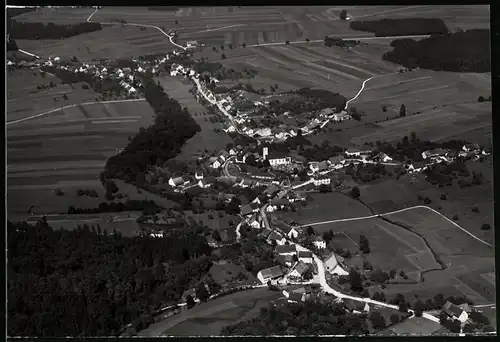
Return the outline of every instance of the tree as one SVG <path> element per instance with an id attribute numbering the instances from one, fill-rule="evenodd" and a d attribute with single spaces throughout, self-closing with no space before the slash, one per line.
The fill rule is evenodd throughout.
<path id="1" fill-rule="evenodd" d="M 221 55 L 221 59 L 226 59 L 226 55 L 224 53 L 222 54 Z"/>
<path id="2" fill-rule="evenodd" d="M 246 47 L 246 43 L 244 41 L 242 44 L 243 49 L 244 48 Z"/>
<path id="3" fill-rule="evenodd" d="M 381 329 L 385 328 L 386 324 L 384 317 L 382 316 L 380 312 L 374 311 L 376 312 L 372 312 L 370 316 L 370 320 L 374 329 Z"/>
<path id="4" fill-rule="evenodd" d="M 179 21 L 177 20 L 175 20 L 175 24 L 178 25 L 179 25 Z"/>
<path id="5" fill-rule="evenodd" d="M 484 102 L 485 100 L 483 96 L 479 96 L 477 101 L 480 102 Z"/>
<path id="6" fill-rule="evenodd" d="M 187 307 L 189 309 L 191 309 L 196 304 L 192 296 L 190 295 L 188 295 L 186 299 Z"/>
<path id="7" fill-rule="evenodd" d="M 220 46 L 221 50 L 224 50 L 224 45 L 222 45 Z"/>
<path id="8" fill-rule="evenodd" d="M 360 235 L 359 246 L 360 250 L 365 254 L 369 254 L 370 252 L 369 242 L 367 238 L 363 235 Z"/>
<path id="9" fill-rule="evenodd" d="M 310 41 L 310 39 L 308 38 L 306 38 L 306 42 L 309 43 Z"/>
<path id="10" fill-rule="evenodd" d="M 220 233 L 218 230 L 214 230 L 212 234 L 212 238 L 218 242 L 221 242 L 221 238 Z"/>
<path id="11" fill-rule="evenodd" d="M 309 269 L 305 271 L 303 275 L 303 279 L 306 280 L 311 280 L 313 278 L 313 274 L 311 269 Z"/>
<path id="12" fill-rule="evenodd" d="M 487 223 L 486 223 L 481 226 L 481 230 L 490 230 L 491 228 L 491 226 Z"/>
<path id="13" fill-rule="evenodd" d="M 290 41 L 287 40 L 286 39 L 285 44 L 289 45 L 287 44 L 290 44 Z"/>
<path id="14" fill-rule="evenodd" d="M 399 311 L 402 312 L 406 312 L 404 313 L 408 312 L 409 306 L 408 302 L 404 301 L 403 301 L 399 303 Z"/>
<path id="15" fill-rule="evenodd" d="M 394 279 L 397 273 L 398 272 L 394 269 L 391 269 L 389 274 L 391 279 Z"/>
<path id="16" fill-rule="evenodd" d="M 446 200 L 447 198 L 446 194 L 442 194 L 440 197 L 441 200 Z"/>
<path id="17" fill-rule="evenodd" d="M 425 308 L 425 304 L 420 300 L 419 300 L 415 303 L 414 308 L 414 313 L 416 317 L 421 317 L 423 313 Z"/>
<path id="18" fill-rule="evenodd" d="M 404 104 L 402 104 L 400 108 L 400 117 L 402 117 L 406 116 L 406 109 Z"/>
<path id="19" fill-rule="evenodd" d="M 68 100 L 68 96 L 65 94 L 64 93 L 63 98 L 64 100 Z"/>
<path id="20" fill-rule="evenodd" d="M 358 187 L 357 188 L 356 186 L 352 188 L 350 192 L 350 196 L 355 199 L 359 199 L 360 195 L 360 191 Z"/>
<path id="21" fill-rule="evenodd" d="M 390 317 L 391 324 L 397 324 L 400 320 L 400 318 L 398 314 L 392 314 Z"/>
<path id="22" fill-rule="evenodd" d="M 206 288 L 204 283 L 200 283 L 197 288 L 196 293 L 196 295 L 200 301 L 205 302 L 210 296 L 210 295 Z"/>
<path id="23" fill-rule="evenodd" d="M 307 228 L 307 235 L 310 236 L 315 235 L 315 231 L 314 231 L 313 227 L 309 226 Z"/>
<path id="24" fill-rule="evenodd" d="M 339 16 L 341 20 L 346 20 L 347 18 L 347 11 L 345 10 L 343 10 L 341 11 Z"/>
<path id="25" fill-rule="evenodd" d="M 387 112 L 387 106 L 385 105 L 382 106 L 382 111 L 385 112 Z"/>
<path id="26" fill-rule="evenodd" d="M 351 268 L 349 274 L 349 282 L 351 286 L 351 289 L 356 292 L 362 292 L 363 288 L 361 276 L 354 268 Z"/>
<path id="27" fill-rule="evenodd" d="M 106 179 L 105 186 L 106 192 L 112 193 L 113 194 L 115 193 L 119 190 L 116 184 L 113 180 L 109 179 L 107 181 Z"/>
<path id="28" fill-rule="evenodd" d="M 417 142 L 417 136 L 415 132 L 413 130 L 410 135 L 410 140 L 413 144 Z"/>

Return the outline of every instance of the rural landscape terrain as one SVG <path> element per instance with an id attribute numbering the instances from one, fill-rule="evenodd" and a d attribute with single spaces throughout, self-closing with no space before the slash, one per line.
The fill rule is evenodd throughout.
<path id="1" fill-rule="evenodd" d="M 12 337 L 162 336 L 373 335 L 385 336 L 496 335 L 495 235 L 494 214 L 490 10 L 488 5 L 417 5 L 413 6 L 242 6 L 223 7 L 11 6 L 7 8 L 6 106 L 7 240 L 7 334 Z"/>

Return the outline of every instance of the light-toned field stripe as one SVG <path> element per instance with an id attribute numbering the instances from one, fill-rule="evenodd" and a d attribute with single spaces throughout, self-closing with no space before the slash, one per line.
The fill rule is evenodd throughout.
<path id="1" fill-rule="evenodd" d="M 94 120 L 90 122 L 93 124 L 104 124 L 119 123 L 136 122 L 139 120 L 100 120 L 98 121 Z"/>
<path id="2" fill-rule="evenodd" d="M 378 15 L 392 13 L 398 11 L 408 10 L 412 9 L 426 7 L 430 7 L 427 5 L 421 5 L 419 6 L 412 6 L 401 8 L 383 11 L 382 12 L 372 13 L 364 15 L 359 16 L 351 17 L 351 20 L 356 19 L 373 16 L 377 16 Z"/>
<path id="3" fill-rule="evenodd" d="M 233 25 L 225 26 L 213 29 L 204 30 L 200 31 L 192 32 L 184 34 L 182 34 L 182 37 L 190 36 L 191 35 L 203 33 L 210 32 L 227 29 L 244 26 L 248 25 L 246 24 L 237 24 Z"/>
<path id="4" fill-rule="evenodd" d="M 147 99 L 142 98 L 140 99 L 118 100 L 105 101 L 93 102 L 89 102 L 77 104 L 74 104 L 65 106 L 51 110 L 32 116 L 13 121 L 7 122 L 6 125 L 8 125 L 15 124 L 34 119 L 50 114 L 57 111 L 63 110 L 67 108 L 75 107 L 79 105 L 83 105 L 102 104 L 110 103 L 131 102 L 144 101 Z"/>
<path id="5" fill-rule="evenodd" d="M 24 54 L 34 57 L 38 59 L 40 59 L 40 57 L 36 55 L 21 49 L 18 49 L 18 51 Z"/>

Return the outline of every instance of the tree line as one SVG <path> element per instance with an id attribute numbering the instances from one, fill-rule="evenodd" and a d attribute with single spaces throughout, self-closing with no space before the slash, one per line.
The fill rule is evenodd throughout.
<path id="1" fill-rule="evenodd" d="M 143 128 L 133 137 L 125 148 L 117 155 L 110 157 L 107 162 L 104 171 L 101 175 L 101 181 L 110 178 L 122 179 L 127 182 L 135 182 L 138 172 L 147 173 L 148 166 L 161 165 L 166 161 L 176 156 L 181 150 L 183 144 L 201 130 L 199 126 L 189 113 L 186 107 L 182 108 L 178 102 L 167 95 L 159 83 L 155 83 L 152 79 L 145 79 L 143 91 L 146 99 L 156 113 L 155 123 L 147 128 Z"/>
<path id="2" fill-rule="evenodd" d="M 62 39 L 82 34 L 101 30 L 103 26 L 99 23 L 92 23 L 86 22 L 75 24 L 57 24 L 50 22 L 46 24 L 39 22 L 21 22 L 13 19 L 8 19 L 7 32 L 14 39 L 36 40 L 37 39 Z"/>
<path id="3" fill-rule="evenodd" d="M 68 210 L 68 214 L 77 214 L 100 213 L 120 212 L 125 211 L 139 211 L 157 213 L 161 211 L 163 208 L 151 200 L 128 200 L 125 202 L 109 202 L 111 203 L 104 202 L 100 203 L 97 208 L 75 208 L 74 206 L 70 206 Z"/>
<path id="4" fill-rule="evenodd" d="M 213 265 L 210 259 L 211 249 L 194 228 L 160 239 L 145 237 L 124 237 L 116 231 L 111 234 L 99 227 L 82 226 L 73 231 L 53 230 L 43 218 L 34 227 L 26 223 L 7 223 L 8 255 L 8 323 L 8 336 L 38 336 L 42 337 L 83 336 L 109 336 L 118 334 L 121 328 L 130 323 L 136 328 L 151 320 L 151 313 L 164 306 L 179 302 L 184 291 L 195 286 Z"/>
<path id="5" fill-rule="evenodd" d="M 464 72 L 475 72 L 482 73 L 491 71 L 490 54 L 490 31 L 487 29 L 474 29 L 462 32 L 458 32 L 451 34 L 431 36 L 428 38 L 417 41 L 408 38 L 395 40 L 390 44 L 394 49 L 384 54 L 383 59 L 402 65 L 407 68 L 413 68 L 429 69 L 437 71 Z"/>
<path id="6" fill-rule="evenodd" d="M 422 35 L 437 34 L 448 34 L 448 29 L 442 19 L 434 18 L 402 18 L 400 19 L 386 19 L 363 21 L 354 21 L 350 23 L 350 28 L 355 30 L 373 32 L 377 37 L 390 36 Z"/>

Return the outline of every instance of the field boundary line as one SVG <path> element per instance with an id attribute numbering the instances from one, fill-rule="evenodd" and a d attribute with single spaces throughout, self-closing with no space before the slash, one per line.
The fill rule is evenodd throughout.
<path id="1" fill-rule="evenodd" d="M 93 102 L 88 102 L 76 104 L 67 105 L 59 108 L 54 109 L 38 114 L 28 117 L 8 122 L 6 122 L 6 125 L 16 124 L 19 123 L 33 119 L 39 118 L 57 111 L 62 110 L 69 108 L 74 107 L 81 105 L 103 104 L 111 103 L 130 102 L 144 101 L 147 99 L 143 98 L 138 99 L 118 100 L 103 101 Z"/>
<path id="2" fill-rule="evenodd" d="M 407 211 L 417 209 L 425 209 L 429 210 L 445 219 L 456 227 L 463 231 L 478 241 L 490 247 L 494 247 L 495 246 L 479 238 L 468 231 L 464 228 L 459 225 L 436 210 L 427 206 L 419 205 L 414 206 L 390 212 L 372 215 L 367 216 L 339 219 L 326 221 L 316 222 L 298 226 L 298 228 L 303 228 L 308 226 L 312 226 L 333 223 L 345 222 L 352 221 L 369 219 L 374 218 L 379 218 L 383 216 L 387 216 Z"/>

